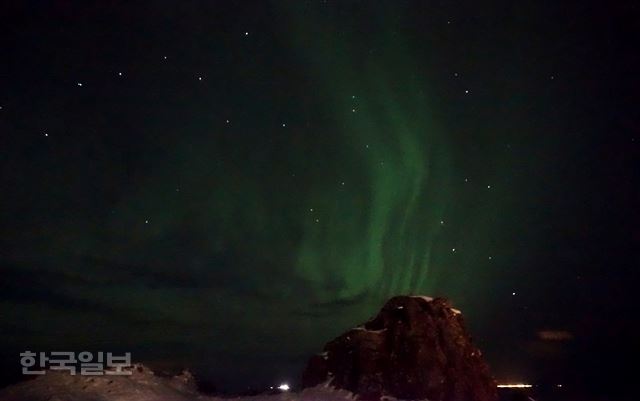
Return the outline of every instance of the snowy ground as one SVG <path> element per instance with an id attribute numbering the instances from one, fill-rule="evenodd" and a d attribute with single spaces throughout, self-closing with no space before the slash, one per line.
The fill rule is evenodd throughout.
<path id="1" fill-rule="evenodd" d="M 324 385 L 304 390 L 300 393 L 284 392 L 278 394 L 232 398 L 218 398 L 201 395 L 196 390 L 192 377 L 188 373 L 170 378 L 155 376 L 152 371 L 142 366 L 136 366 L 133 370 L 131 375 L 123 376 L 72 376 L 65 372 L 50 371 L 45 375 L 9 387 L 0 391 L 0 401 L 192 401 L 196 400 L 209 401 L 353 401 L 354 397 L 351 393 Z"/>

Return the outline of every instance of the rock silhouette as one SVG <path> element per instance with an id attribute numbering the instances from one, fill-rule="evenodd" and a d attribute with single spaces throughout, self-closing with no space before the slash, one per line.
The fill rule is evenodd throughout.
<path id="1" fill-rule="evenodd" d="M 310 387 L 329 382 L 332 386 L 358 394 L 363 400 L 378 400 L 385 396 L 408 400 L 427 399 L 431 401 L 497 401 L 496 385 L 480 352 L 473 344 L 464 327 L 461 313 L 451 307 L 446 299 L 411 296 L 398 296 L 389 300 L 375 318 L 358 327 L 350 330 L 325 345 L 324 352 L 311 358 L 303 374 L 303 387 Z"/>

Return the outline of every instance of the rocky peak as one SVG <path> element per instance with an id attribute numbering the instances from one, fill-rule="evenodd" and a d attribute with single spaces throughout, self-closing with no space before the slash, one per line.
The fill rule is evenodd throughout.
<path id="1" fill-rule="evenodd" d="M 460 311 L 454 309 L 446 299 L 415 296 L 398 296 L 389 300 L 375 317 L 362 325 L 348 331 L 325 345 L 324 352 L 311 358 L 303 374 L 303 387 L 311 387 L 328 382 L 334 387 L 351 391 L 358 394 L 360 398 L 373 400 L 388 396 L 404 399 L 427 399 L 431 401 L 495 401 L 497 397 L 496 386 L 482 357 L 481 353 L 472 343 L 471 338 L 466 331 Z"/>

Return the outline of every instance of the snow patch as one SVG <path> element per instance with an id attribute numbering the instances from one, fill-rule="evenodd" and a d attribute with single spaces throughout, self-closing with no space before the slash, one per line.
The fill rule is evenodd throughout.
<path id="1" fill-rule="evenodd" d="M 359 326 L 351 329 L 353 331 L 363 331 L 371 333 L 381 333 L 386 331 L 388 329 L 384 328 L 379 330 L 371 330 L 367 329 L 363 326 Z"/>
<path id="2" fill-rule="evenodd" d="M 412 296 L 412 298 L 417 298 L 425 300 L 427 302 L 431 302 L 435 299 L 434 298 L 427 296 Z"/>

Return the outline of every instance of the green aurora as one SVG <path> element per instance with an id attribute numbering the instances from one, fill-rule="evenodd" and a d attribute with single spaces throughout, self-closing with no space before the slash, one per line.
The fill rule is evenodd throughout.
<path id="1" fill-rule="evenodd" d="M 112 167 L 110 174 L 127 177 L 127 187 L 118 189 L 113 205 L 101 214 L 62 219 L 34 242 L 33 253 L 47 258 L 48 264 L 29 261 L 23 269 L 50 274 L 63 307 L 5 304 L 1 312 L 18 322 L 20 316 L 42 316 L 29 323 L 31 335 L 4 339 L 18 349 L 26 342 L 44 347 L 69 346 L 131 349 L 138 358 L 193 362 L 225 382 L 252 375 L 269 376 L 269 364 L 248 364 L 245 372 L 226 370 L 226 361 L 284 356 L 297 366 L 328 339 L 371 316 L 387 298 L 397 294 L 447 295 L 458 305 L 474 307 L 472 297 L 488 288 L 492 269 L 483 269 L 492 242 L 500 239 L 478 226 L 495 227 L 488 219 L 502 206 L 481 196 L 467 196 L 473 189 L 454 189 L 464 184 L 463 176 L 453 174 L 455 161 L 449 132 L 439 120 L 438 100 L 431 98 L 430 80 L 415 44 L 392 27 L 377 30 L 376 36 L 366 39 L 373 44 L 362 53 L 362 32 L 337 28 L 346 22 L 317 13 L 311 19 L 292 15 L 305 11 L 291 9 L 281 14 L 290 30 L 280 38 L 292 52 L 282 56 L 297 67 L 282 72 L 277 64 L 267 71 L 257 69 L 261 54 L 253 54 L 235 78 L 246 83 L 233 91 L 219 83 L 219 92 L 166 99 L 171 113 L 150 114 L 132 175 L 123 159 L 95 160 Z M 295 92 L 280 93 L 272 88 L 286 78 L 300 82 Z M 67 184 L 60 180 L 49 199 L 62 199 Z M 234 112 L 213 109 L 219 96 L 233 106 Z M 65 305 L 82 305 L 82 325 L 73 324 L 79 314 Z M 474 310 L 476 319 L 490 309 L 491 300 L 485 300 L 483 311 Z M 47 326 L 55 329 L 57 336 L 41 336 Z M 470 188 L 481 191 L 481 184 L 474 182 Z M 99 120 L 119 119 L 117 113 Z"/>

